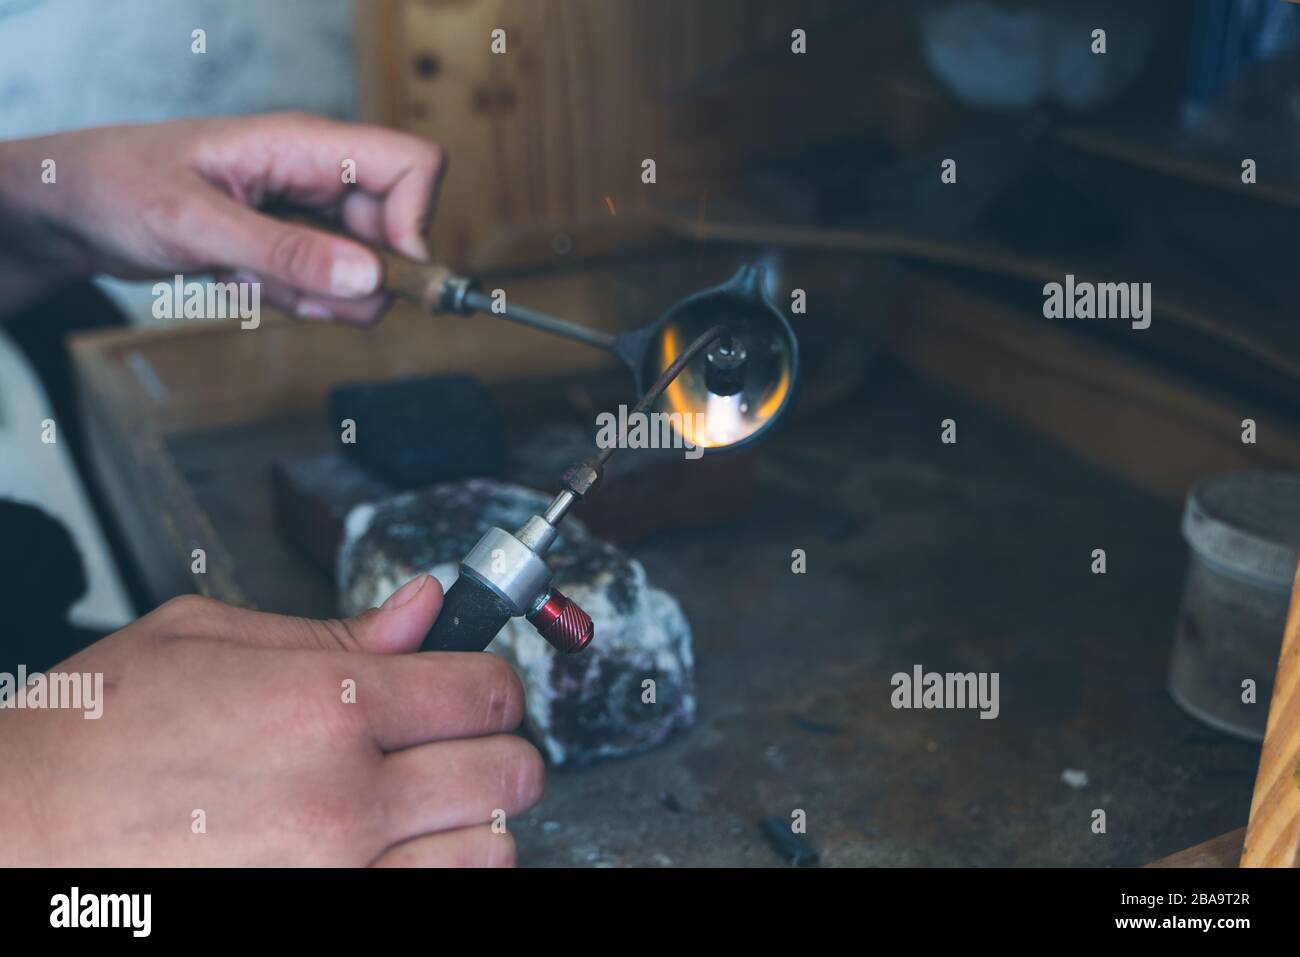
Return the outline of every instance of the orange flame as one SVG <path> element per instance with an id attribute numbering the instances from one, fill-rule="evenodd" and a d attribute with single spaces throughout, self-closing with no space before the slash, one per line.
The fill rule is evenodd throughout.
<path id="1" fill-rule="evenodd" d="M 700 409 L 690 398 L 680 376 L 671 383 L 665 392 L 665 403 L 670 413 L 681 413 L 681 434 L 686 442 L 704 448 L 719 448 L 738 442 L 759 429 L 779 411 L 789 390 L 790 376 L 788 368 L 783 368 L 777 382 L 765 391 L 755 408 L 747 408 L 741 395 L 726 397 L 709 395 L 705 407 Z M 677 330 L 670 326 L 664 329 L 661 344 L 661 371 L 669 366 L 679 353 Z M 697 411 L 705 414 L 704 428 L 697 437 L 694 415 Z"/>

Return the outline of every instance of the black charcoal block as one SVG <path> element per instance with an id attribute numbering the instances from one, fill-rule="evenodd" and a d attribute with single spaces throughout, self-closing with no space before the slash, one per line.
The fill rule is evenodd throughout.
<path id="1" fill-rule="evenodd" d="M 401 490 L 462 478 L 499 476 L 505 464 L 506 448 L 503 417 L 494 398 L 480 382 L 468 376 L 437 376 L 369 383 L 355 383 L 338 386 L 329 394 L 330 423 L 344 435 L 344 420 L 355 422 L 352 442 L 344 442 L 343 449 L 376 477 Z"/>

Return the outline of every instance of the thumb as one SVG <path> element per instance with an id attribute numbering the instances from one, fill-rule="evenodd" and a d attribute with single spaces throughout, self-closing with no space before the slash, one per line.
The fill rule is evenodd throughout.
<path id="1" fill-rule="evenodd" d="M 356 299 L 375 294 L 382 281 L 382 264 L 373 252 L 355 241 L 301 224 L 286 222 L 251 209 L 225 197 L 216 197 L 204 241 L 205 249 L 220 268 L 253 273 L 309 294 L 339 298 Z"/>
<path id="2" fill-rule="evenodd" d="M 406 653 L 418 650 L 431 628 L 442 606 L 443 594 L 441 584 L 433 576 L 421 573 L 399 588 L 378 607 L 346 621 L 338 622 L 354 639 L 358 650 L 384 654 Z"/>
<path id="3" fill-rule="evenodd" d="M 146 618 L 155 618 L 162 633 L 171 638 L 199 637 L 229 641 L 264 648 L 344 651 L 389 654 L 412 652 L 419 648 L 437 616 L 442 604 L 442 588 L 436 578 L 426 574 L 420 574 L 397 590 L 380 606 L 349 619 L 316 619 L 271 614 L 233 607 L 213 600 L 192 595 L 172 600 Z"/>

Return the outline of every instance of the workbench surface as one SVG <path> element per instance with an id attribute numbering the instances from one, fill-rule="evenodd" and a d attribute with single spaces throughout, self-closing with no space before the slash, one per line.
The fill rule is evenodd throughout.
<path id="1" fill-rule="evenodd" d="M 761 818 L 806 811 L 808 837 L 826 865 L 1140 865 L 1239 826 L 1246 820 L 1259 748 L 1212 731 L 1178 710 L 1164 687 L 1186 557 L 1177 508 L 1096 469 L 1064 448 L 893 366 L 882 366 L 855 396 L 791 422 L 761 449 L 759 499 L 751 520 L 711 529 L 662 533 L 632 549 L 655 584 L 677 595 L 694 629 L 699 706 L 697 726 L 651 753 L 581 769 L 550 771 L 544 803 L 511 825 L 524 865 L 783 865 L 758 828 Z M 173 452 L 236 561 L 259 562 L 257 603 L 267 610 L 329 614 L 330 592 L 272 535 L 266 469 L 271 459 L 312 443 L 283 423 L 174 441 Z M 982 721 L 976 711 L 894 710 L 890 676 L 919 664 L 927 671 L 1000 673 L 1000 716 Z M 957 420 L 958 444 L 940 444 L 940 421 Z M 1092 574 L 1092 549 L 1106 549 L 1108 573 Z M 807 574 L 791 573 L 791 551 L 806 550 Z M 1065 769 L 1087 772 L 1082 788 L 1063 782 Z M 1106 834 L 1093 834 L 1093 810 L 1106 811 Z"/>

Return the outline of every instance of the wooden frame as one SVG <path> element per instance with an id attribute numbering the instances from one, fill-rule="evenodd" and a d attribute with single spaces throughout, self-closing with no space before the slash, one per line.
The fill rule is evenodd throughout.
<path id="1" fill-rule="evenodd" d="M 1300 573 L 1298 569 L 1270 707 L 1269 717 L 1241 860 L 1242 867 L 1266 866 L 1300 867 Z"/>
<path id="2" fill-rule="evenodd" d="M 1148 865 L 1156 868 L 1217 867 L 1300 867 L 1300 571 L 1298 567 L 1279 663 L 1248 825 Z"/>

